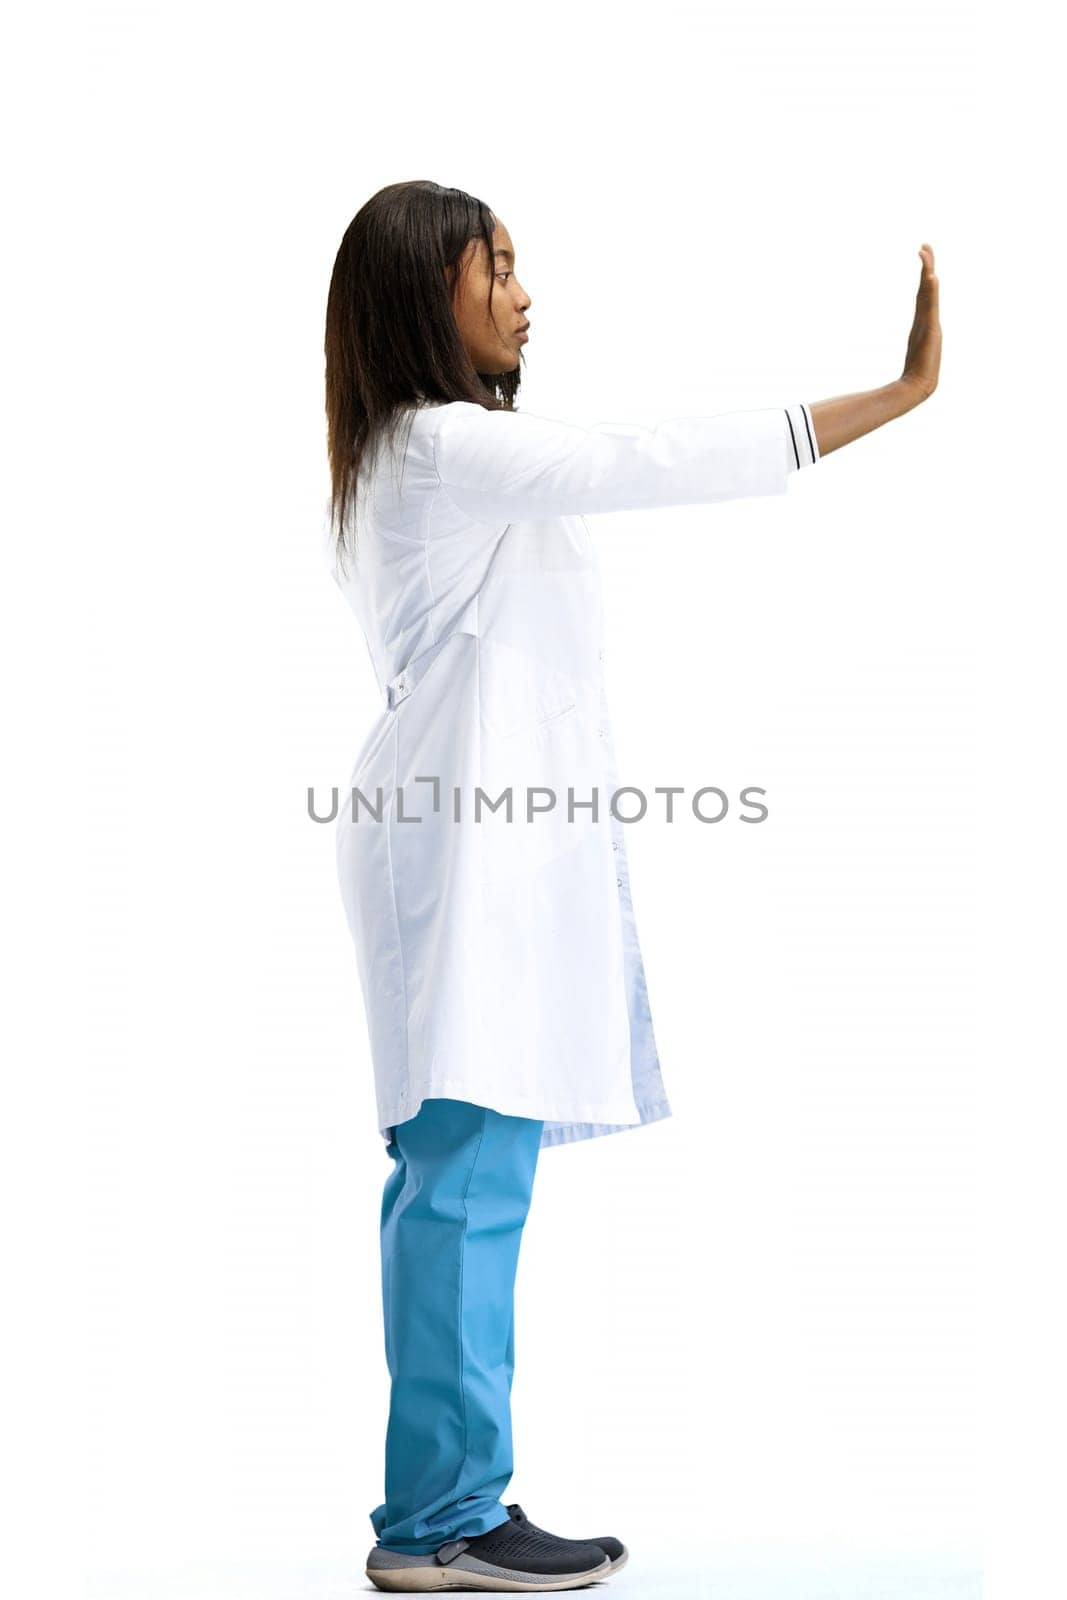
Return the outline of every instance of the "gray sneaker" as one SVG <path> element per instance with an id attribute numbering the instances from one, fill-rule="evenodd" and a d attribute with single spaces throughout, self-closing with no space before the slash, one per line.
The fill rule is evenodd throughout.
<path id="1" fill-rule="evenodd" d="M 509 1520 L 481 1535 L 449 1541 L 432 1554 L 409 1555 L 376 1545 L 369 1554 L 365 1572 L 378 1589 L 409 1594 L 454 1589 L 506 1592 L 546 1592 L 578 1587 L 608 1575 L 612 1565 L 611 1557 L 597 1544 L 583 1544 L 531 1528 L 509 1515 Z"/>

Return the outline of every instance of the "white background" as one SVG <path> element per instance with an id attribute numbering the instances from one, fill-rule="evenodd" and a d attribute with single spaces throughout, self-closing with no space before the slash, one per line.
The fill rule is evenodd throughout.
<path id="1" fill-rule="evenodd" d="M 341 785 L 379 702 L 362 639 L 316 550 L 326 476 L 322 338 L 328 277 L 347 222 L 382 184 L 425 176 L 484 197 L 511 230 L 532 321 L 520 406 L 577 422 L 636 421 L 833 397 L 886 383 L 901 371 L 925 239 L 934 246 L 942 293 L 943 379 L 931 402 L 803 471 L 774 499 L 590 520 L 605 575 L 608 685 L 622 782 L 768 789 L 764 826 L 649 818 L 629 829 L 632 887 L 672 1119 L 543 1153 L 520 1259 L 511 1500 L 565 1535 L 618 1532 L 633 1552 L 610 1591 L 755 1600 L 974 1600 L 986 1551 L 990 1593 L 1056 1592 L 1057 1572 L 1033 1553 L 1062 1503 L 1062 1387 L 1055 1368 L 1060 1120 L 1050 1092 L 1065 1064 L 1054 1004 L 1062 985 L 1060 796 L 1062 304 L 1049 43 L 1023 8 L 1007 19 L 938 0 L 934 4 L 531 7 L 128 5 L 41 8 L 17 35 L 4 72 L 9 156 L 9 570 L 5 601 L 13 763 L 7 874 L 20 949 L 11 998 L 7 1197 L 13 1519 L 31 1555 L 17 1592 L 81 1567 L 91 1597 L 332 1597 L 360 1591 L 382 1479 L 387 1382 L 380 1317 L 377 1213 L 386 1170 L 354 960 L 335 878 L 332 829 L 309 821 L 306 789 Z"/>

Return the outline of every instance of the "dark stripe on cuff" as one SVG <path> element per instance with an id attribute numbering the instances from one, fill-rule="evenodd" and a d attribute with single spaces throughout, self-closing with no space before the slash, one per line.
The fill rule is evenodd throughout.
<path id="1" fill-rule="evenodd" d="M 800 459 L 798 451 L 795 433 L 792 421 L 789 415 L 788 408 L 783 408 L 787 419 L 797 467 L 799 470 L 800 464 Z"/>
<path id="2" fill-rule="evenodd" d="M 804 421 L 805 429 L 807 433 L 812 460 L 812 464 L 814 464 L 816 457 L 815 447 L 811 435 L 811 429 L 809 425 L 807 411 L 806 407 L 802 405 L 801 410 Z"/>

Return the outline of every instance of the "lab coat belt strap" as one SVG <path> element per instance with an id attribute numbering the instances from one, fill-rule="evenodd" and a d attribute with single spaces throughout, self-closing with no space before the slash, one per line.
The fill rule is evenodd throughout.
<path id="1" fill-rule="evenodd" d="M 385 690 L 388 709 L 392 709 L 409 695 L 444 645 L 452 635 L 448 634 L 411 660 L 406 667 L 386 683 Z"/>
<path id="2" fill-rule="evenodd" d="M 403 670 L 389 680 L 386 686 L 386 703 L 390 711 L 409 695 L 437 654 L 455 634 L 476 634 L 477 611 L 473 602 L 464 610 L 448 633 L 414 657 Z"/>

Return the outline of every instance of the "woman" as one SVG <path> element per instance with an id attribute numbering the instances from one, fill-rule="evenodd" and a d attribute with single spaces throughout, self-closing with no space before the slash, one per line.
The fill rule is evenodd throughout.
<path id="1" fill-rule="evenodd" d="M 326 334 L 326 393 L 332 488 L 329 523 L 331 570 L 362 627 L 384 705 L 358 757 L 336 822 L 339 877 L 359 968 L 375 1076 L 379 1127 L 392 1162 L 381 1209 L 382 1291 L 391 1393 L 385 1455 L 385 1500 L 370 1513 L 377 1538 L 366 1572 L 380 1590 L 458 1588 L 517 1591 L 572 1588 L 616 1571 L 628 1554 L 618 1538 L 565 1539 L 545 1532 L 500 1498 L 513 1472 L 509 1403 L 514 1361 L 513 1293 L 519 1246 L 541 1147 L 618 1132 L 671 1114 L 661 1077 L 629 886 L 604 680 L 599 571 L 583 514 L 784 493 L 791 473 L 911 409 L 936 389 L 940 355 L 937 281 L 927 244 L 903 375 L 876 390 L 818 402 L 664 421 L 651 429 L 614 423 L 586 429 L 515 410 L 530 299 L 519 280 L 511 235 L 484 203 L 458 190 L 419 180 L 386 187 L 364 205 L 345 232 L 330 282 Z"/>

